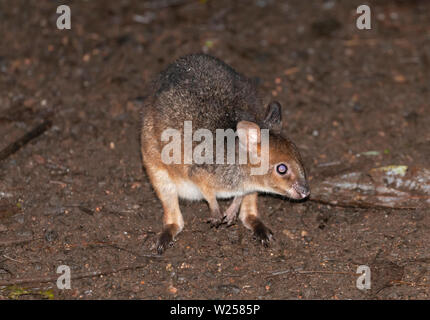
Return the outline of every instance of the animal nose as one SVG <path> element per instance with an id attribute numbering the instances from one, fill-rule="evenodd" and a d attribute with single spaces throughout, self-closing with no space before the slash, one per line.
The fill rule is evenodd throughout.
<path id="1" fill-rule="evenodd" d="M 310 195 L 310 189 L 308 185 L 306 184 L 300 184 L 295 186 L 295 190 L 302 196 L 302 200 Z"/>

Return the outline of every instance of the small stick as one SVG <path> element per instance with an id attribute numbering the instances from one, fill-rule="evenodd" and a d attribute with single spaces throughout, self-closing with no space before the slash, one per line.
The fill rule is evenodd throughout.
<path id="1" fill-rule="evenodd" d="M 430 284 L 426 283 L 407 282 L 406 281 L 396 280 L 392 280 L 390 283 L 394 285 L 406 285 L 414 287 L 430 287 Z"/>
<path id="2" fill-rule="evenodd" d="M 189 4 L 195 1 L 191 0 L 158 0 L 156 1 L 150 1 L 143 6 L 147 8 L 148 9 L 162 9 L 170 7 L 176 7 Z"/>
<path id="3" fill-rule="evenodd" d="M 86 272 L 78 273 L 74 275 L 72 273 L 71 280 L 96 277 L 103 275 L 107 275 L 123 271 L 130 270 L 135 270 L 149 266 L 145 263 L 143 264 L 138 264 L 129 266 L 125 266 L 114 268 L 106 268 L 99 271 Z M 25 284 L 38 283 L 36 284 L 43 283 L 56 282 L 60 275 L 56 275 L 54 276 L 41 277 L 33 278 L 21 278 L 13 279 L 5 281 L 0 281 L 0 287 L 7 286 Z"/>
<path id="4" fill-rule="evenodd" d="M 338 202 L 334 200 L 325 200 L 317 198 L 312 198 L 312 197 L 307 200 L 309 201 L 322 204 L 329 205 L 337 207 L 351 208 L 370 209 L 384 210 L 388 209 L 397 210 L 415 210 L 419 208 L 417 207 L 395 207 L 380 205 L 374 205 L 365 203 L 347 202 Z"/>
<path id="5" fill-rule="evenodd" d="M 9 260 L 20 263 L 24 263 L 24 261 L 15 259 L 8 256 L 4 254 L 3 253 L 3 257 Z"/>
<path id="6" fill-rule="evenodd" d="M 326 274 L 330 274 L 337 275 L 335 274 L 353 275 L 357 275 L 357 273 L 349 272 L 332 271 L 314 270 L 303 270 L 299 271 L 296 271 L 296 273 L 303 274 L 310 274 L 317 273 Z"/>
<path id="7" fill-rule="evenodd" d="M 267 276 L 266 278 L 270 278 L 271 277 L 285 274 L 289 273 L 294 274 L 317 274 L 315 273 L 322 274 L 330 274 L 335 275 L 339 274 L 346 275 L 357 275 L 356 273 L 350 272 L 333 271 L 323 270 L 296 270 L 298 271 L 292 270 L 284 270 L 280 271 L 274 272 Z"/>
<path id="8" fill-rule="evenodd" d="M 34 240 L 33 238 L 29 239 L 28 238 L 26 239 L 18 239 L 8 240 L 0 241 L 0 246 L 8 246 L 20 244 L 33 241 Z"/>
<path id="9" fill-rule="evenodd" d="M 52 123 L 51 119 L 48 119 L 43 122 L 35 127 L 20 138 L 14 142 L 10 144 L 2 150 L 0 152 L 0 161 L 4 160 L 19 150 L 25 145 L 42 134 L 51 127 Z"/>

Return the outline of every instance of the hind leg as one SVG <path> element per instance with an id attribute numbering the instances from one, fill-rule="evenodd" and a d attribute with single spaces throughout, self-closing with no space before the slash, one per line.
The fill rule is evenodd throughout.
<path id="1" fill-rule="evenodd" d="M 247 195 L 243 198 L 240 211 L 239 218 L 241 220 L 245 227 L 253 231 L 255 236 L 263 245 L 267 247 L 272 239 L 273 235 L 272 231 L 267 227 L 263 223 L 258 216 L 257 201 L 258 195 L 256 192 L 251 194 Z"/>
<path id="2" fill-rule="evenodd" d="M 152 184 L 155 190 L 157 195 L 161 202 L 164 210 L 163 219 L 163 230 L 157 242 L 157 251 L 160 255 L 172 244 L 175 236 L 182 231 L 184 225 L 184 221 L 179 206 L 178 196 L 176 186 L 169 176 L 167 171 L 163 169 L 149 169 L 149 171 L 147 166 L 147 170 Z"/>

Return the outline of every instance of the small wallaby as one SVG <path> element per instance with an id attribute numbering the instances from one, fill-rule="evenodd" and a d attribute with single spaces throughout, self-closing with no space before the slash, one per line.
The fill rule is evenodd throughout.
<path id="1" fill-rule="evenodd" d="M 174 238 L 184 228 L 184 221 L 180 210 L 178 198 L 207 201 L 211 212 L 208 222 L 217 227 L 222 223 L 233 224 L 240 209 L 239 217 L 245 227 L 253 231 L 255 235 L 264 245 L 269 245 L 273 232 L 262 223 L 257 210 L 257 192 L 272 193 L 295 199 L 304 199 L 310 194 L 305 171 L 298 150 L 292 142 L 281 134 L 282 121 L 281 116 L 281 105 L 275 101 L 269 103 L 265 111 L 254 83 L 217 58 L 204 54 L 191 54 L 178 59 L 161 72 L 153 83 L 142 110 L 141 150 L 143 163 L 153 187 L 164 208 L 163 229 L 157 243 L 157 250 L 160 255 L 173 242 Z M 204 129 L 215 136 L 220 130 L 237 130 L 233 139 L 235 143 L 233 152 L 234 160 L 221 163 L 192 161 L 186 155 L 186 126 L 191 124 L 194 130 Z M 267 131 L 268 155 L 267 170 L 261 174 L 252 174 L 253 170 L 263 161 L 261 156 L 259 164 L 254 161 L 238 161 L 240 150 L 257 150 L 254 155 L 263 154 L 263 134 Z M 175 130 L 179 132 L 181 140 L 177 150 L 182 153 L 178 162 L 165 161 L 166 154 L 171 157 L 171 150 L 166 153 L 163 149 L 174 140 L 165 138 Z M 223 214 L 221 211 L 216 198 L 233 198 L 232 203 Z M 219 148 L 210 142 L 206 145 L 205 154 Z M 193 148 L 201 139 L 195 137 L 190 141 Z M 250 160 L 253 153 L 249 153 Z"/>

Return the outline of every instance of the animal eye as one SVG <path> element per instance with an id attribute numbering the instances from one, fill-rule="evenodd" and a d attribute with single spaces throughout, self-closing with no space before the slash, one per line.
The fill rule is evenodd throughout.
<path id="1" fill-rule="evenodd" d="M 277 173 L 280 173 L 278 174 L 283 175 L 287 173 L 288 169 L 286 165 L 284 164 L 280 164 L 278 165 L 277 165 L 276 169 Z"/>

